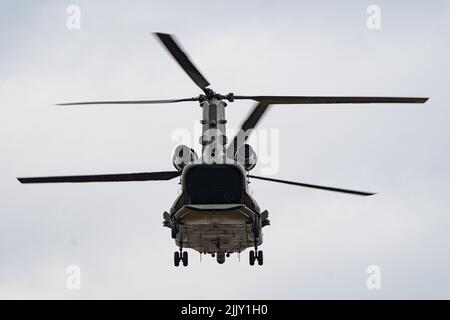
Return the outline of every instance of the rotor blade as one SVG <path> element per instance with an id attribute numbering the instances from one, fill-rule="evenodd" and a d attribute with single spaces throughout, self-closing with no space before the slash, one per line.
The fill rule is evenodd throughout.
<path id="1" fill-rule="evenodd" d="M 157 100 L 148 100 L 126 101 L 104 101 L 82 102 L 61 103 L 55 104 L 61 106 L 82 105 L 89 105 L 110 104 L 154 104 L 173 103 L 182 102 L 193 101 L 197 101 L 200 99 L 196 97 L 192 97 L 194 98 L 173 99 Z"/>
<path id="2" fill-rule="evenodd" d="M 260 120 L 268 108 L 269 104 L 267 102 L 263 101 L 264 102 L 259 102 L 254 108 L 247 118 L 246 118 L 241 127 L 241 128 L 244 132 L 251 129 L 255 128 L 257 124 Z"/>
<path id="3" fill-rule="evenodd" d="M 375 194 L 375 193 L 359 191 L 344 189 L 331 187 L 316 185 L 303 183 L 284 180 L 270 178 L 258 176 L 250 175 L 247 176 L 251 178 L 269 181 L 293 185 L 310 188 L 319 189 L 323 190 L 330 191 L 345 193 L 363 196 L 370 196 Z"/>
<path id="4" fill-rule="evenodd" d="M 155 172 L 133 173 L 116 174 L 96 175 L 63 176 L 40 177 L 36 177 L 16 178 L 22 183 L 71 183 L 94 182 L 114 182 L 137 181 L 165 180 L 169 180 L 179 176 L 181 173 L 178 171 L 164 171 L 162 172 Z"/>
<path id="5" fill-rule="evenodd" d="M 229 155 L 232 157 L 236 153 L 238 146 L 238 136 L 244 133 L 245 135 L 243 139 L 239 139 L 239 142 L 245 141 L 248 139 L 248 135 L 252 129 L 256 127 L 257 124 L 260 120 L 268 108 L 269 104 L 265 102 L 259 102 L 254 108 L 249 115 L 242 124 L 240 130 L 237 135 L 236 135 L 227 149 L 227 154 L 233 150 L 233 153 Z"/>
<path id="6" fill-rule="evenodd" d="M 210 84 L 190 60 L 186 54 L 182 51 L 181 47 L 177 43 L 172 35 L 161 33 L 155 33 L 155 34 L 170 53 L 173 57 L 188 75 L 201 89 L 204 89 L 210 85 Z"/>
<path id="7" fill-rule="evenodd" d="M 242 99 L 253 100 L 270 104 L 350 104 L 354 103 L 358 104 L 379 103 L 424 103 L 430 98 L 416 97 L 342 97 L 330 96 L 326 97 L 316 96 L 234 96 L 234 99 Z"/>

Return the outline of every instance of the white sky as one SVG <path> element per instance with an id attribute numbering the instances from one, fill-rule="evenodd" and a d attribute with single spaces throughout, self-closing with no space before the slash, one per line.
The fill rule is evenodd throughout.
<path id="1" fill-rule="evenodd" d="M 0 298 L 216 298 L 220 299 L 339 298 L 450 298 L 449 215 L 450 170 L 448 97 L 450 41 L 450 4 L 446 1 L 376 1 L 347 1 L 346 5 L 322 1 L 229 1 L 220 3 L 209 1 L 128 1 L 20 1 L 1 1 L 0 21 Z M 279 178 L 379 192 L 375 197 L 364 198 L 256 181 L 251 185 L 262 209 L 269 209 L 272 225 L 264 229 L 265 266 L 250 268 L 246 251 L 239 262 L 234 255 L 223 266 L 206 256 L 200 264 L 197 253 L 191 251 L 189 268 L 174 268 L 172 258 L 175 247 L 169 229 L 162 228 L 162 212 L 169 209 L 177 194 L 177 181 L 139 183 L 52 185 L 19 185 L 15 176 L 106 173 L 172 170 L 171 153 L 176 144 L 170 138 L 175 129 L 193 129 L 202 114 L 196 104 L 65 108 L 52 106 L 56 102 L 87 100 L 154 99 L 192 97 L 200 92 L 151 35 L 155 31 L 174 33 L 217 92 L 242 94 L 430 96 L 427 105 L 307 106 L 273 106 L 259 126 L 264 129 L 280 129 Z M 229 128 L 236 128 L 251 107 L 250 102 L 235 102 L 227 108 Z M 78 292 L 66 289 L 66 266 L 74 264 L 82 266 L 82 288 Z M 382 290 L 373 291 L 366 289 L 366 267 L 375 264 L 382 268 Z M 382 11 L 382 30 L 368 30 L 366 9 L 369 4 L 378 4 Z M 66 29 L 66 8 L 73 3 L 81 7 L 81 30 Z"/>

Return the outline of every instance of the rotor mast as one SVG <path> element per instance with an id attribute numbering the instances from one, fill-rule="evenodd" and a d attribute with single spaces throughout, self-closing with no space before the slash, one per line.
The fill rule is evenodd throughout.
<path id="1" fill-rule="evenodd" d="M 206 88 L 205 91 L 206 95 L 202 95 L 200 101 L 200 105 L 202 109 L 202 118 L 201 122 L 202 126 L 202 135 L 200 138 L 200 143 L 202 146 L 202 161 L 209 163 L 224 163 L 226 155 L 226 146 L 227 142 L 226 129 L 226 125 L 227 121 L 225 115 L 225 107 L 227 106 L 226 102 L 222 100 L 210 89 Z"/>

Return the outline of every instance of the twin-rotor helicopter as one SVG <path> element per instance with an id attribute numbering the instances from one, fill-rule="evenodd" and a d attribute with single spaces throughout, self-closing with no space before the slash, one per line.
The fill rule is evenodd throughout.
<path id="1" fill-rule="evenodd" d="M 267 210 L 262 210 L 249 192 L 250 179 L 256 179 L 310 188 L 362 196 L 369 196 L 373 193 L 277 179 L 249 174 L 256 164 L 257 156 L 246 140 L 271 105 L 288 104 L 357 104 L 380 103 L 425 103 L 429 98 L 407 97 L 356 97 L 334 96 L 284 96 L 219 94 L 210 88 L 210 84 L 194 65 L 172 35 L 161 33 L 154 34 L 192 80 L 203 91 L 199 96 L 189 98 L 157 100 L 80 102 L 58 104 L 67 106 L 82 105 L 130 104 L 154 104 L 192 102 L 198 102 L 202 111 L 202 135 L 200 139 L 202 153 L 200 158 L 192 148 L 182 145 L 176 147 L 172 162 L 177 170 L 170 171 L 90 175 L 37 177 L 17 178 L 22 183 L 69 183 L 143 181 L 168 180 L 179 178 L 181 186 L 181 192 L 168 212 L 163 212 L 163 225 L 171 229 L 171 235 L 178 248 L 174 253 L 174 266 L 188 266 L 188 248 L 216 257 L 218 263 L 222 264 L 232 253 L 240 253 L 249 247 L 249 265 L 263 265 L 263 251 L 259 249 L 263 241 L 262 229 L 270 224 Z M 254 108 L 243 122 L 239 134 L 229 141 L 226 133 L 226 123 L 225 111 L 227 104 L 236 100 L 250 100 L 256 102 Z"/>

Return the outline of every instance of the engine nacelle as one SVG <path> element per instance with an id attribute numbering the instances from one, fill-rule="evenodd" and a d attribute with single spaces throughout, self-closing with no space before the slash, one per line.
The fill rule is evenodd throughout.
<path id="1" fill-rule="evenodd" d="M 253 149 L 249 144 L 244 144 L 239 147 L 236 152 L 234 156 L 234 160 L 238 163 L 244 166 L 244 168 L 248 171 L 252 169 L 256 166 L 257 161 L 257 157 L 256 154 Z"/>
<path id="2" fill-rule="evenodd" d="M 185 145 L 180 145 L 176 147 L 173 158 L 173 164 L 176 169 L 180 171 L 188 164 L 193 162 L 198 159 L 198 156 L 196 152 L 191 148 Z"/>

